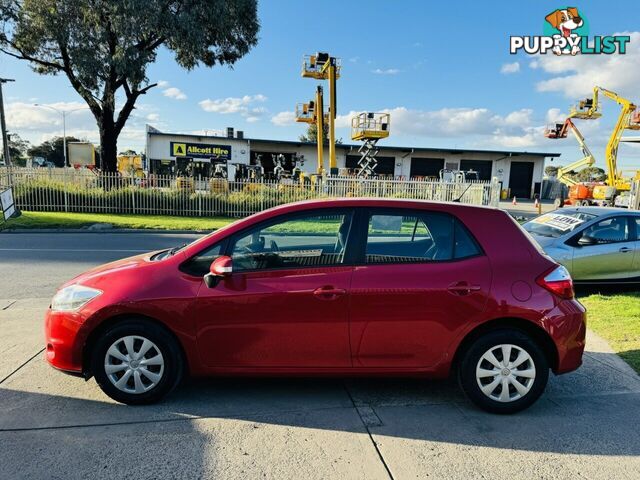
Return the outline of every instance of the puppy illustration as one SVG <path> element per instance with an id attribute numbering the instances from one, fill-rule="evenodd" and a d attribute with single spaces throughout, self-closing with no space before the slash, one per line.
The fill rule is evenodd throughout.
<path id="1" fill-rule="evenodd" d="M 573 33 L 574 30 L 582 26 L 584 22 L 580 16 L 577 8 L 573 7 L 569 7 L 565 9 L 558 9 L 552 12 L 545 17 L 546 20 L 551 26 L 559 31 L 562 37 L 577 37 L 577 34 Z M 556 47 L 552 50 L 556 55 L 560 55 L 562 53 L 560 47 Z M 571 54 L 574 55 L 579 52 L 579 47 L 572 47 Z"/>

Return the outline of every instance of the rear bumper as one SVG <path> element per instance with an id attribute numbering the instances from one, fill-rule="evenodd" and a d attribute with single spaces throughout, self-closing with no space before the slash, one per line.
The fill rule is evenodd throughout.
<path id="1" fill-rule="evenodd" d="M 50 309 L 46 311 L 44 324 L 45 330 L 46 353 L 45 357 L 48 363 L 55 368 L 71 374 L 82 374 L 82 346 L 84 343 L 84 337 L 82 333 L 82 326 L 85 320 L 83 316 L 76 312 L 55 312 Z"/>
<path id="2" fill-rule="evenodd" d="M 554 372 L 557 374 L 567 373 L 575 370 L 580 367 L 585 346 L 586 330 L 586 308 L 575 299 L 563 301 L 547 315 L 546 324 L 547 329 L 553 340 L 556 346 L 558 355 L 558 362 Z"/>

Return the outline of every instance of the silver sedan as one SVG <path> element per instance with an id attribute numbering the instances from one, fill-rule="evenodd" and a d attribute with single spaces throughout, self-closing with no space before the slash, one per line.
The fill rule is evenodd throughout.
<path id="1" fill-rule="evenodd" d="M 547 254 L 567 268 L 576 282 L 583 283 L 640 283 L 640 212 L 615 208 L 593 207 L 576 207 L 559 209 L 540 216 L 524 224 L 524 228 L 540 245 Z"/>

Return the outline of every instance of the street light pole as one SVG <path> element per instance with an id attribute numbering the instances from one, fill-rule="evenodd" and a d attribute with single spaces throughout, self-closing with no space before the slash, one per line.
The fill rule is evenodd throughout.
<path id="1" fill-rule="evenodd" d="M 66 136 L 66 112 L 62 110 L 63 126 L 63 143 L 64 159 L 64 163 L 65 167 L 69 167 L 67 155 Z"/>
<path id="2" fill-rule="evenodd" d="M 63 144 L 64 166 L 66 167 L 71 165 L 68 162 L 67 154 L 66 131 L 66 117 L 68 114 L 76 111 L 85 109 L 87 107 L 83 107 L 70 110 L 63 110 L 53 107 L 49 105 L 37 104 L 33 104 L 36 106 L 46 108 L 53 110 L 62 115 L 63 125 Z"/>

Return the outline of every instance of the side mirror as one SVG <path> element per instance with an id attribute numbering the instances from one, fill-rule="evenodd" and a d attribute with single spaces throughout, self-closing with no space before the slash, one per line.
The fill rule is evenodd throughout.
<path id="1" fill-rule="evenodd" d="M 204 276 L 204 280 L 208 288 L 214 288 L 222 278 L 230 276 L 232 272 L 232 261 L 231 257 L 227 256 L 221 256 L 214 260 L 210 266 L 210 272 Z"/>
<path id="2" fill-rule="evenodd" d="M 587 235 L 582 235 L 578 241 L 578 245 L 581 246 L 589 246 L 597 244 L 597 242 L 594 238 Z"/>

